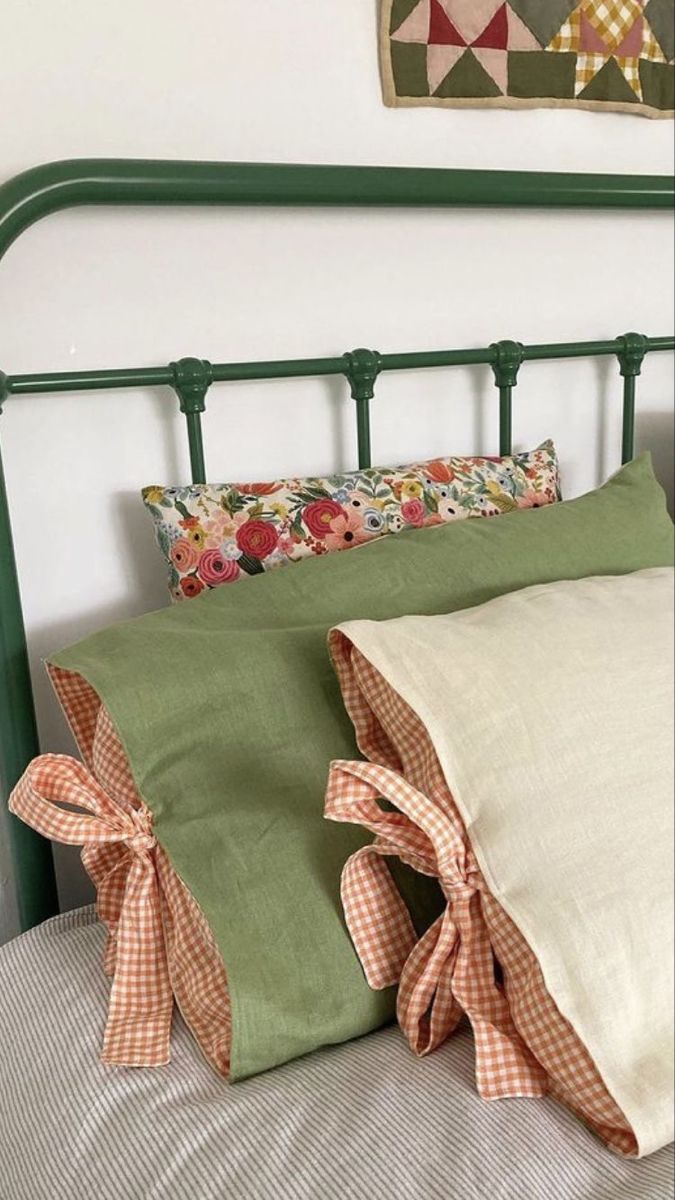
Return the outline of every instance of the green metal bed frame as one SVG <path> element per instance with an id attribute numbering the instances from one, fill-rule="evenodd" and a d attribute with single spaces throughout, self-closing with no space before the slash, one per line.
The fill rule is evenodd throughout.
<path id="1" fill-rule="evenodd" d="M 12 243 L 36 221 L 59 210 L 82 205 L 176 205 L 441 208 L 466 207 L 672 210 L 675 204 L 674 181 L 668 177 L 566 174 L 358 167 L 117 160 L 76 160 L 47 164 L 28 171 L 0 186 L 0 260 Z M 345 376 L 356 405 L 359 467 L 371 465 L 370 404 L 380 372 L 489 363 L 499 392 L 500 454 L 511 452 L 513 396 L 522 364 L 528 361 L 614 355 L 623 379 L 622 462 L 633 457 L 637 380 L 647 353 L 674 350 L 675 338 L 628 333 L 613 340 L 523 346 L 517 341 L 503 340 L 484 348 L 397 354 L 362 349 L 331 358 L 215 364 L 193 357 L 159 367 L 13 375 L 0 372 L 0 405 L 33 394 L 127 388 L 172 387 L 186 419 L 193 482 L 207 481 L 201 423 L 209 388 L 215 383 L 313 376 Z M 39 751 L 24 624 L 4 476 L 0 456 L 0 796 L 3 804 L 28 763 Z M 14 818 L 8 817 L 21 927 L 27 929 L 59 911 L 51 845 Z"/>

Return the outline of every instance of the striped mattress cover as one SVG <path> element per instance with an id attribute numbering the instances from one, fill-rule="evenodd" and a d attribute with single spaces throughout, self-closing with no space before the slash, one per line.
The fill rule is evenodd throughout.
<path id="1" fill-rule="evenodd" d="M 673 1195 L 673 1148 L 635 1163 L 616 1158 L 562 1107 L 546 1100 L 516 1100 L 485 1104 L 475 1092 L 473 1044 L 465 1030 L 426 1060 L 415 1059 L 397 1029 L 390 1028 L 356 1042 L 325 1050 L 248 1081 L 230 1087 L 211 1071 L 179 1018 L 174 1029 L 171 1066 L 141 1071 L 104 1068 L 97 1062 L 109 986 L 100 966 L 105 934 L 92 907 L 62 915 L 0 949 L 0 1200 L 236 1200 L 399 1200 L 643 1200 L 669 1200 Z"/>

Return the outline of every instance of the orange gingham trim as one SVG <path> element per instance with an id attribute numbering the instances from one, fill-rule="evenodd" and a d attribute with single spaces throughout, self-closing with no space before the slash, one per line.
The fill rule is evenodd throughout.
<path id="1" fill-rule="evenodd" d="M 154 837 L 151 813 L 138 796 L 122 745 L 108 714 L 94 691 L 77 675 L 51 666 L 49 672 L 87 765 L 65 756 L 44 755 L 31 764 L 10 797 L 10 809 L 28 824 L 53 840 L 83 845 L 82 860 L 97 889 L 97 912 L 109 931 L 103 966 L 113 979 L 101 1061 L 114 1066 L 160 1066 L 168 1063 L 174 998 L 206 1056 L 220 1074 L 228 1075 L 231 1043 L 231 1015 L 226 970 L 203 914 Z"/>
<path id="2" fill-rule="evenodd" d="M 468 842 L 444 812 L 393 770 L 371 763 L 334 762 L 331 767 L 326 800 L 326 816 L 335 821 L 361 824 L 376 835 L 376 842 L 353 855 L 343 873 L 342 898 L 349 929 L 371 987 L 386 987 L 400 979 L 396 1015 L 414 1051 L 422 1057 L 446 1041 L 465 1011 L 472 1024 L 476 1045 L 476 1075 L 479 1092 L 486 1101 L 516 1096 L 540 1096 L 546 1093 L 546 1076 L 517 1033 L 503 991 L 495 984 L 493 952 L 481 908 L 480 891 L 484 886 Z M 383 870 L 382 856 L 395 856 L 422 873 L 437 878 L 448 901 L 447 909 L 418 941 L 389 871 Z M 397 813 L 384 812 L 378 801 L 380 796 L 396 806 Z"/>
<path id="3" fill-rule="evenodd" d="M 546 1089 L 583 1119 L 617 1152 L 631 1157 L 637 1150 L 636 1138 L 624 1114 L 610 1095 L 590 1055 L 546 989 L 539 963 L 519 930 L 490 893 L 484 883 L 428 733 L 415 713 L 342 633 L 331 632 L 330 647 L 346 706 L 354 725 L 360 750 L 372 763 L 336 763 L 330 772 L 327 815 L 365 825 L 377 834 L 374 845 L 357 852 L 345 867 L 343 897 L 348 925 L 356 930 L 355 944 L 371 986 L 387 986 L 400 980 L 399 988 L 410 992 L 418 975 L 426 978 L 421 994 L 428 996 L 427 1020 L 431 1026 L 434 1007 L 440 1003 L 445 1015 L 437 1027 L 452 1032 L 454 1016 L 449 992 L 463 1008 L 452 973 L 459 955 L 428 954 L 435 940 L 448 942 L 448 912 L 416 945 L 412 924 L 382 856 L 393 853 L 423 873 L 433 874 L 429 853 L 441 829 L 444 844 L 450 845 L 447 825 L 453 827 L 454 869 L 460 866 L 473 889 L 473 917 L 484 923 L 491 949 L 504 974 L 504 991 L 512 1022 L 543 1074 Z M 474 1025 L 477 1048 L 477 1082 L 483 1096 L 487 1089 L 481 1072 L 491 1070 L 490 1028 Z M 474 1011 L 481 1004 L 487 978 L 485 961 L 472 978 Z M 403 1000 L 401 1022 L 414 1050 L 420 1053 L 416 1027 Z M 449 917 L 463 934 L 455 915 L 457 893 L 441 879 L 448 901 Z M 400 813 L 386 813 L 376 801 L 381 796 L 399 806 L 396 796 L 404 802 Z M 358 789 L 367 770 L 368 795 Z M 369 878 L 367 864 L 381 864 Z M 505 1081 L 500 1074 L 494 1085 L 497 1090 Z M 480 953 L 488 953 L 479 938 Z"/>

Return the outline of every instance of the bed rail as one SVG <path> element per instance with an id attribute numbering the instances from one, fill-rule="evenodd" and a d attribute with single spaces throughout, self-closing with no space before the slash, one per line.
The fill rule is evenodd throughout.
<path id="1" fill-rule="evenodd" d="M 553 208 L 666 210 L 675 208 L 675 190 L 672 178 L 654 176 L 596 175 L 423 169 L 122 160 L 74 160 L 35 167 L 0 186 L 0 260 L 11 244 L 35 222 L 59 210 L 82 205 L 174 205 L 443 208 L 448 207 Z M 524 346 L 518 341 L 503 340 L 483 348 L 388 354 L 362 348 L 336 357 L 263 362 L 214 364 L 199 358 L 185 358 L 166 366 L 16 375 L 0 373 L 0 406 L 31 394 L 167 386 L 173 389 L 186 419 L 193 482 L 205 482 L 206 470 L 201 421 L 210 387 L 217 383 L 313 376 L 344 375 L 356 406 L 359 467 L 371 465 L 370 406 L 380 372 L 482 364 L 491 366 L 499 396 L 500 453 L 512 451 L 513 396 L 522 365 L 528 361 L 614 355 L 623 381 L 622 461 L 633 457 L 637 379 L 647 353 L 673 351 L 675 339 L 628 333 L 613 340 Z M 0 797 L 3 803 L 30 760 L 39 752 L 20 592 L 2 464 L 0 456 Z M 21 923 L 24 930 L 59 911 L 51 846 L 13 817 L 8 817 Z"/>

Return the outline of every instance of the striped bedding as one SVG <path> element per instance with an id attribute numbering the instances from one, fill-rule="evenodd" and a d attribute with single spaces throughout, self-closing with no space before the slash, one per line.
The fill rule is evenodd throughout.
<path id="1" fill-rule="evenodd" d="M 673 1195 L 673 1148 L 635 1163 L 616 1158 L 572 1116 L 554 1102 L 521 1100 L 484 1104 L 475 1092 L 473 1047 L 469 1033 L 463 1031 L 427 1060 L 416 1060 L 395 1027 L 359 1041 L 326 1050 L 232 1087 L 212 1073 L 180 1019 L 174 1029 L 171 1066 L 151 1071 L 112 1070 L 97 1063 L 109 987 L 100 967 L 105 934 L 91 908 L 60 916 L 0 950 L 0 1200 L 229 1200 L 480 1200 L 669 1200 Z"/>

